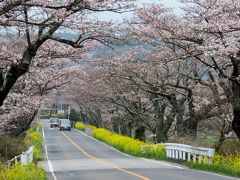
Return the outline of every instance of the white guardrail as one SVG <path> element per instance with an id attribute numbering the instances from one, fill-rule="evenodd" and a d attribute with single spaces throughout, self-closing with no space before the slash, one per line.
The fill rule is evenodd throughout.
<path id="1" fill-rule="evenodd" d="M 196 147 L 188 145 L 173 143 L 163 143 L 164 145 L 167 157 L 170 158 L 178 160 L 184 160 L 196 162 L 202 163 L 203 161 L 206 162 L 206 161 L 211 164 L 212 164 L 212 157 L 214 156 L 215 150 L 216 149 L 200 147 Z"/>
<path id="2" fill-rule="evenodd" d="M 34 146 L 31 146 L 28 150 L 17 156 L 16 156 L 12 159 L 6 162 L 6 165 L 9 167 L 13 166 L 11 165 L 16 165 L 16 164 L 20 163 L 24 165 L 26 165 L 31 162 L 33 161 Z"/>

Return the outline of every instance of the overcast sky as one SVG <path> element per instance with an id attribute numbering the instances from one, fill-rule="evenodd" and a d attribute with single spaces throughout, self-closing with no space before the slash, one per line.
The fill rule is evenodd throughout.
<path id="1" fill-rule="evenodd" d="M 159 3 L 163 4 L 168 7 L 173 8 L 174 10 L 177 14 L 181 14 L 181 12 L 182 12 L 180 8 L 182 4 L 177 0 L 137 0 L 136 3 L 136 4 L 141 6 L 142 5 L 148 3 Z M 108 20 L 120 21 L 124 18 L 132 16 L 131 15 L 131 13 L 125 13 L 120 15 L 115 13 L 109 13 L 104 12 L 106 13 L 99 13 L 98 12 L 97 17 L 101 19 Z"/>

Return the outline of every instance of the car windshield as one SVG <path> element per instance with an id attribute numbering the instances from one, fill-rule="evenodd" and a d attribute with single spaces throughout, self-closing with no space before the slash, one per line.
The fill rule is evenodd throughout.
<path id="1" fill-rule="evenodd" d="M 57 122 L 60 121 L 56 118 L 53 118 L 49 121 L 52 122 Z"/>
<path id="2" fill-rule="evenodd" d="M 70 124 L 70 120 L 66 119 L 61 119 L 61 124 Z"/>

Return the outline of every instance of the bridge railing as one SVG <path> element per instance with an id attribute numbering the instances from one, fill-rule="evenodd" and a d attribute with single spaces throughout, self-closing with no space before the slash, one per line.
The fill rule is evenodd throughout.
<path id="1" fill-rule="evenodd" d="M 31 146 L 28 150 L 17 156 L 16 156 L 12 159 L 6 162 L 6 165 L 9 167 L 13 166 L 20 163 L 24 165 L 26 165 L 31 162 L 33 161 L 34 146 Z"/>
<path id="2" fill-rule="evenodd" d="M 211 148 L 197 147 L 189 145 L 173 143 L 164 143 L 164 145 L 167 157 L 170 158 L 178 160 L 184 160 L 196 162 L 202 163 L 204 161 L 209 163 L 212 164 L 212 158 L 214 155 L 215 151 L 216 150 Z"/>
<path id="3" fill-rule="evenodd" d="M 201 163 L 207 163 L 212 164 L 212 159 L 214 155 L 215 151 L 216 150 L 211 148 L 197 147 L 189 145 L 173 143 L 163 143 L 161 144 L 156 144 L 156 146 L 161 145 L 163 144 L 165 149 L 166 155 L 168 159 L 173 159 L 181 161 L 191 161 Z M 152 146 L 143 146 L 141 147 L 143 151 L 150 150 L 148 149 L 153 147 Z"/>

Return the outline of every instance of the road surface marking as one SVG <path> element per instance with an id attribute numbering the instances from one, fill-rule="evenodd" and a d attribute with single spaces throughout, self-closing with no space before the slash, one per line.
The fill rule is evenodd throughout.
<path id="1" fill-rule="evenodd" d="M 56 175 L 55 175 L 51 161 L 49 160 L 47 146 L 45 145 L 44 144 L 46 156 L 49 168 L 49 170 L 51 173 L 54 179 L 55 180 L 57 180 Z M 44 130 L 42 125 L 42 133 L 44 141 L 45 143 L 45 135 Z"/>
<path id="2" fill-rule="evenodd" d="M 162 162 L 155 160 L 143 158 L 140 158 L 140 159 L 154 163 L 155 163 L 168 166 L 174 167 L 180 169 L 184 169 L 184 168 L 179 166 L 170 164 L 168 163 Z"/>
<path id="3" fill-rule="evenodd" d="M 167 163 L 168 162 L 163 162 L 155 160 L 148 159 L 144 158 L 140 158 L 126 154 L 118 150 L 113 147 L 110 146 L 105 143 L 98 140 L 84 133 L 77 129 L 74 129 L 85 136 L 90 138 L 100 143 L 105 145 L 114 150 L 126 156 L 133 158 L 141 159 L 147 161 L 154 163 L 160 164 L 168 166 L 173 167 L 180 169 L 185 169 L 185 168 L 175 165 Z"/>
<path id="4" fill-rule="evenodd" d="M 198 171 L 202 173 L 207 174 L 213 175 L 226 178 L 234 180 L 237 180 L 238 178 L 227 176 L 219 174 L 218 174 L 211 172 L 204 171 L 195 169 L 188 169 L 194 171 Z"/>
<path id="5" fill-rule="evenodd" d="M 65 133 L 61 132 L 78 150 L 88 157 L 96 161 L 101 164 L 105 165 L 119 171 L 126 173 L 139 178 L 143 180 L 151 180 L 151 179 L 136 173 L 123 169 L 119 167 L 114 164 L 113 164 L 101 159 L 99 159 L 89 154 L 85 151 L 76 143 L 68 136 Z"/>
<path id="6" fill-rule="evenodd" d="M 99 143 L 100 143 L 108 147 L 109 148 L 110 148 L 115 151 L 122 154 L 122 155 L 133 158 L 137 158 L 136 157 L 126 154 L 118 150 L 111 146 L 110 146 L 107 144 L 103 142 L 98 140 L 98 139 L 92 137 L 84 133 L 77 129 L 73 129 L 75 130 L 82 134 L 83 135 L 96 141 Z"/>

